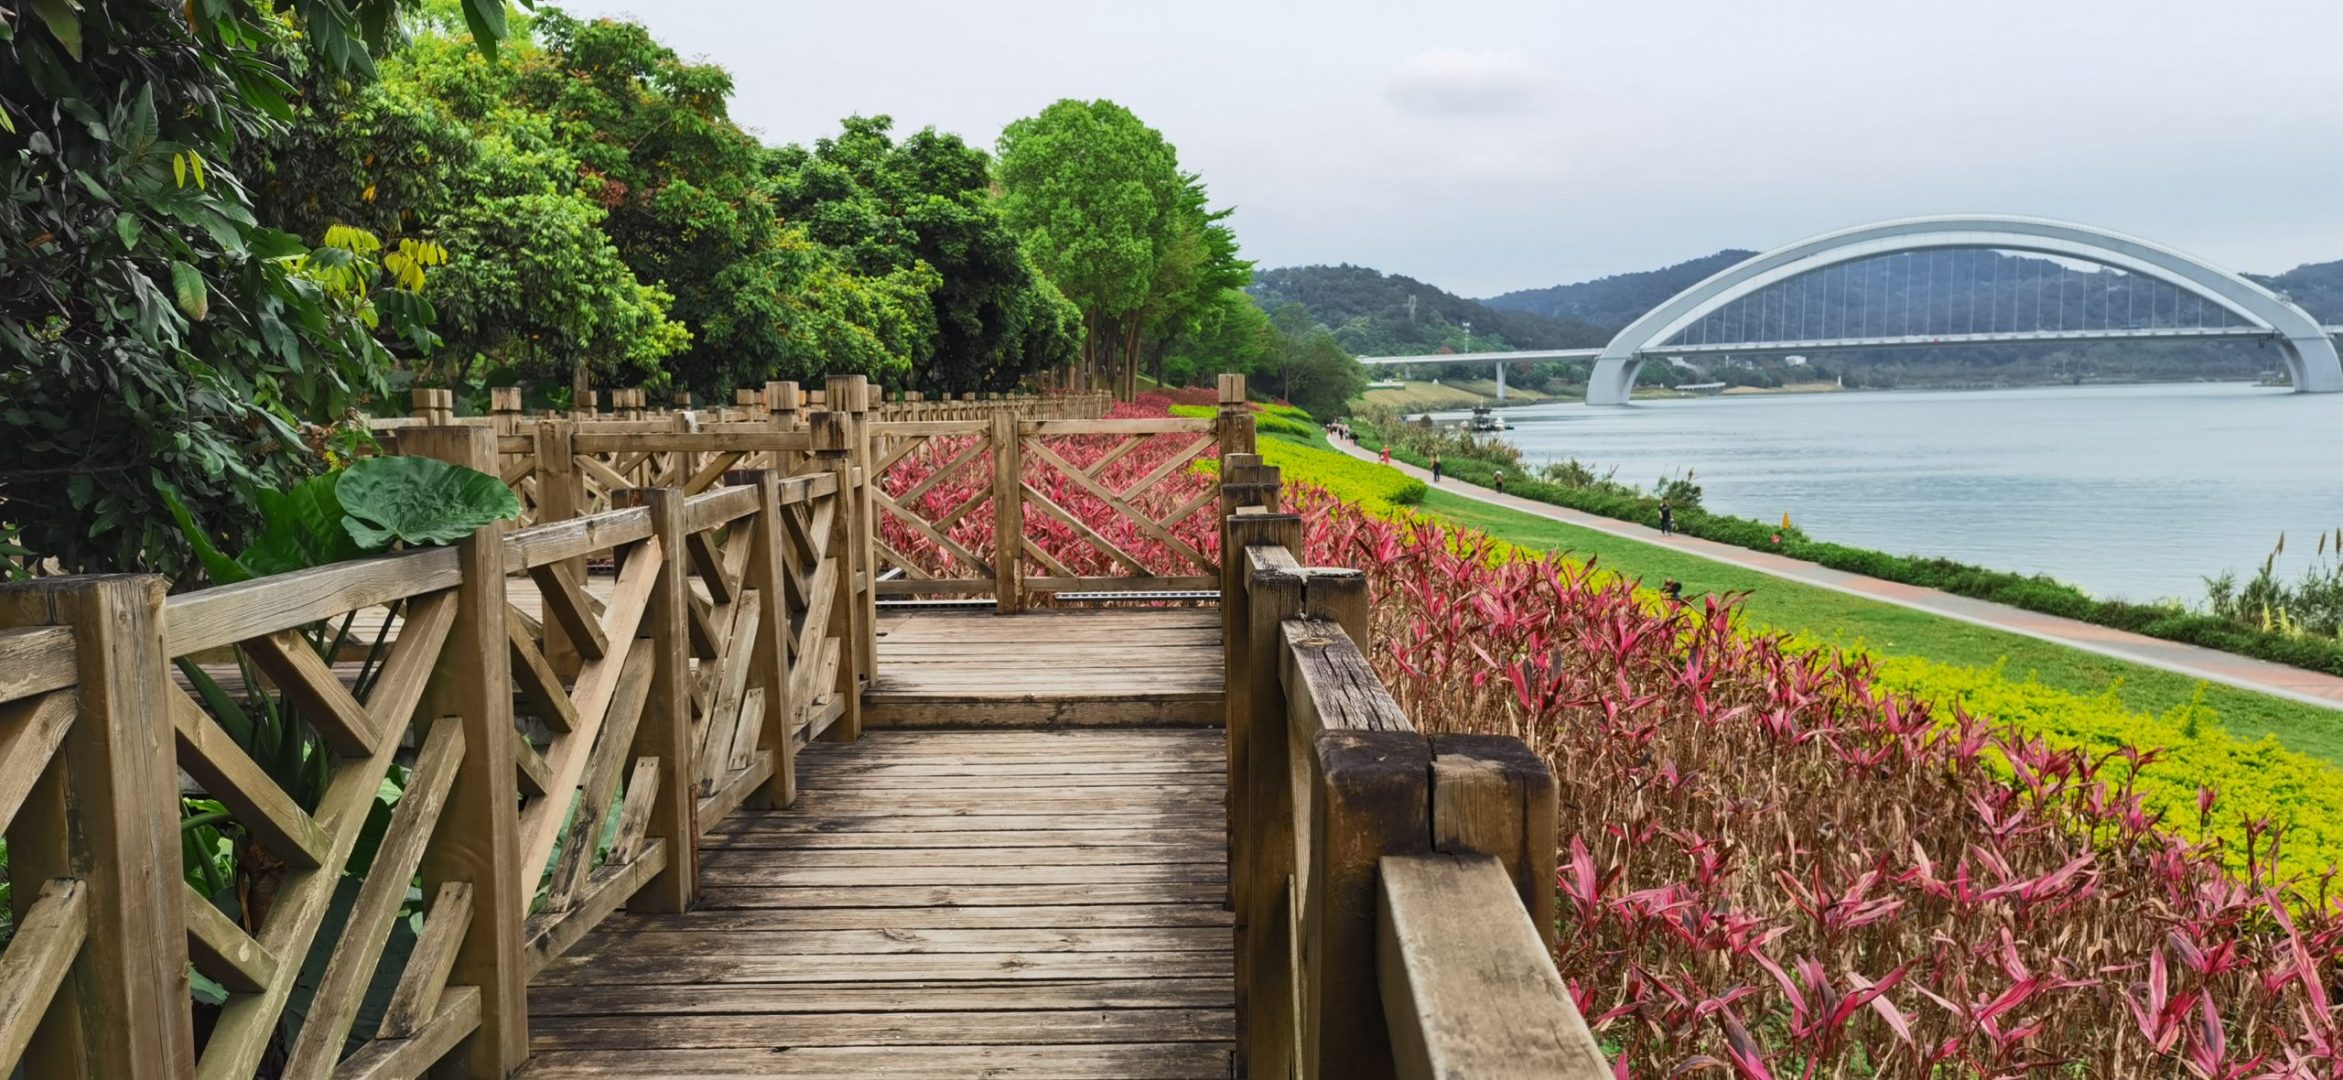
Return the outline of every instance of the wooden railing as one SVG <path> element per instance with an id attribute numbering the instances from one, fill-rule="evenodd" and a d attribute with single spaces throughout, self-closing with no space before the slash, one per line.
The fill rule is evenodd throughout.
<path id="1" fill-rule="evenodd" d="M 1596 1080 L 1612 1074 L 1554 968 L 1557 787 L 1543 762 L 1520 740 L 1505 736 L 1429 735 L 1417 731 L 1384 688 L 1361 649 L 1370 636 L 1365 577 L 1356 570 L 1303 567 L 1301 519 L 1276 512 L 1278 473 L 1247 454 L 1224 458 L 1224 627 L 1227 669 L 1231 905 L 1236 914 L 1240 1075 L 1257 1077 L 1530 1077 Z"/>
<path id="2" fill-rule="evenodd" d="M 684 486 L 611 488 L 606 509 L 511 531 L 495 523 L 451 547 L 420 549 L 169 596 L 154 576 L 64 577 L 0 588 L 0 806 L 16 920 L 0 965 L 0 1076 L 19 1065 L 29 1077 L 250 1077 L 264 1062 L 287 1077 L 411 1077 L 444 1060 L 456 1075 L 501 1076 L 525 1060 L 527 980 L 615 910 L 681 912 L 694 901 L 700 836 L 737 806 L 787 806 L 795 797 L 797 748 L 813 738 L 854 739 L 872 659 L 874 612 L 858 554 L 868 541 L 849 416 L 815 411 L 786 454 L 737 443 L 704 451 L 729 467 L 705 479 L 667 462 L 659 477 Z M 505 446 L 487 425 L 449 424 L 386 431 L 392 449 L 493 471 Z M 183 883 L 183 870 L 219 853 L 183 848 L 214 832 L 235 851 L 234 886 L 210 892 Z M 254 727 L 303 732 L 288 750 L 255 755 Z M 196 1011 L 189 970 L 225 989 L 225 1003 Z M 702 453 L 693 443 L 655 453 Z"/>

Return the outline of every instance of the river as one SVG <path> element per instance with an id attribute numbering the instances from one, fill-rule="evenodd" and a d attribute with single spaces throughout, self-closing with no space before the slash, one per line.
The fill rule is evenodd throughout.
<path id="1" fill-rule="evenodd" d="M 1913 391 L 1759 395 L 1641 401 L 1629 407 L 1591 408 L 1577 402 L 1505 409 L 1508 435 L 1533 465 L 1573 457 L 1648 490 L 1660 474 L 1692 468 L 1710 509 L 1774 522 L 1784 514 L 1815 538 L 1892 552 L 1937 555 L 1992 568 L 2050 575 L 2106 597 L 2201 599 L 2204 576 L 2227 568 L 2247 576 L 2285 532 L 2289 551 L 2280 566 L 2299 565 L 2324 532 L 2343 526 L 2343 394 L 2309 395 L 2239 384 L 2163 384 L 1966 391 Z"/>

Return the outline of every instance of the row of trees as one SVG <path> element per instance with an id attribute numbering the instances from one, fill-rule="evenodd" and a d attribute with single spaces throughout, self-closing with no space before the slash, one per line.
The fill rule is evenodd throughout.
<path id="1" fill-rule="evenodd" d="M 520 384 L 555 405 L 593 384 L 675 386 L 707 394 L 773 379 L 861 371 L 887 387 L 950 393 L 1010 389 L 1022 381 L 1135 393 L 1142 370 L 1178 382 L 1233 368 L 1210 348 L 1266 321 L 1242 296 L 1250 274 L 1226 217 L 1162 135 L 1113 102 L 1062 101 L 1006 129 L 993 152 L 932 129 L 897 137 L 887 117 L 854 117 L 812 145 L 767 147 L 728 116 L 732 79 L 717 66 L 683 60 L 640 25 L 540 11 L 523 20 L 497 0 L 197 0 L 163 7 L 137 0 L 43 1 L 0 10 L 0 437 L 16 450 L 0 467 L 0 570 L 176 567 L 182 560 L 158 493 L 175 489 L 211 530 L 233 539 L 250 522 L 253 496 L 318 467 L 327 443 L 407 380 L 466 388 Z M 1260 337 L 1233 369 L 1285 357 Z"/>

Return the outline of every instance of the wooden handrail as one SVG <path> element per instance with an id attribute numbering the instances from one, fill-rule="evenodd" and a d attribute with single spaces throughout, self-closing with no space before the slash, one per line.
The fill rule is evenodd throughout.
<path id="1" fill-rule="evenodd" d="M 1237 454 L 1223 463 L 1243 487 L 1224 491 L 1224 629 L 1226 633 L 1232 906 L 1236 914 L 1240 1075 L 1362 1078 L 1455 1076 L 1601 1078 L 1610 1072 L 1553 967 L 1556 784 L 1541 760 L 1517 738 L 1419 733 L 1383 686 L 1364 652 L 1370 612 L 1363 574 L 1300 565 L 1301 521 L 1275 512 L 1277 471 Z"/>

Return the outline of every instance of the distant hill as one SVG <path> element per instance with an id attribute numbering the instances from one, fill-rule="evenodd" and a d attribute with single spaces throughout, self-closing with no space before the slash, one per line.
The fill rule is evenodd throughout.
<path id="1" fill-rule="evenodd" d="M 2248 278 L 2286 295 L 2316 318 L 2329 325 L 2343 323 L 2343 260 L 2322 263 L 2304 264 L 2284 273 L 2270 276 L 2246 274 Z"/>
<path id="2" fill-rule="evenodd" d="M 1510 292 L 1482 301 L 1489 307 L 1559 319 L 1577 320 L 1614 332 L 1689 286 L 1756 253 L 1748 250 L 1729 249 L 1655 270 L 1618 274 L 1584 282 Z"/>
<path id="3" fill-rule="evenodd" d="M 1413 355 L 1448 349 L 1455 351 L 1597 347 L 1609 339 L 1610 331 L 1577 318 L 1553 318 L 1530 312 L 1498 309 L 1408 277 L 1345 264 L 1338 266 L 1305 266 L 1256 271 L 1249 292 L 1264 309 L 1273 312 L 1288 302 L 1303 304 L 1316 322 L 1331 329 L 1340 343 L 1357 355 Z"/>

